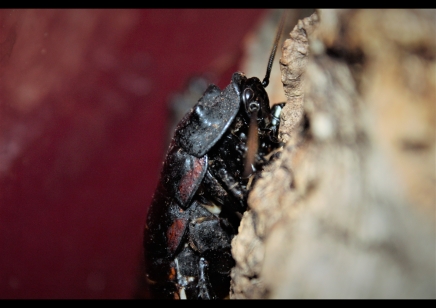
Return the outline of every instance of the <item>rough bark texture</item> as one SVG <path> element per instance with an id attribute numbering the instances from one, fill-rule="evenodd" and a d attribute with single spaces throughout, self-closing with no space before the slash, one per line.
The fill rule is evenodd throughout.
<path id="1" fill-rule="evenodd" d="M 245 213 L 237 237 L 232 241 L 233 253 L 237 265 L 232 272 L 232 298 L 436 298 L 435 253 L 436 151 L 436 10 L 320 10 L 309 17 L 299 21 L 283 46 L 281 62 L 282 78 L 287 104 L 282 115 L 281 136 L 285 143 L 281 157 L 268 166 L 249 197 L 250 210 Z"/>

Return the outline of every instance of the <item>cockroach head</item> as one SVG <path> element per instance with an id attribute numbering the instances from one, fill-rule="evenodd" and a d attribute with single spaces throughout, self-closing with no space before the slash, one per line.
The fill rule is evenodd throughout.
<path id="1" fill-rule="evenodd" d="M 232 80 L 235 88 L 240 97 L 240 102 L 241 104 L 240 109 L 245 119 L 249 122 L 253 112 L 254 113 L 257 113 L 257 121 L 260 127 L 264 126 L 263 124 L 267 118 L 268 120 L 271 112 L 269 104 L 269 99 L 264 87 L 261 81 L 256 77 L 247 78 L 244 74 L 240 73 L 234 73 Z"/>

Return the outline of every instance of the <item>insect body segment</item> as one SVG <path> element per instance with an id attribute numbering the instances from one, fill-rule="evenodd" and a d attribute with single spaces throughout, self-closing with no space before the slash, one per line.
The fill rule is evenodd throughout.
<path id="1" fill-rule="evenodd" d="M 239 95 L 232 87 L 228 86 L 221 95 L 220 89 L 214 85 L 210 85 L 203 96 L 190 112 L 181 120 L 175 132 L 175 138 L 180 146 L 188 153 L 197 157 L 202 157 L 221 137 L 236 116 L 239 108 Z"/>

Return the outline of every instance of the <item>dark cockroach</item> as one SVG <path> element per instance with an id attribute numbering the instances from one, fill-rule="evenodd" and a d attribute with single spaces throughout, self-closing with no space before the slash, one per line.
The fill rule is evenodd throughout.
<path id="1" fill-rule="evenodd" d="M 230 271 L 235 263 L 231 254 L 231 240 L 237 233 L 241 215 L 247 209 L 247 196 L 253 181 L 267 161 L 266 157 L 280 145 L 277 138 L 280 115 L 283 104 L 279 104 L 270 109 L 268 96 L 264 88 L 268 85 L 273 61 L 284 22 L 282 19 L 268 63 L 266 75 L 262 82 L 256 77 L 248 78 L 241 72 L 234 73 L 230 83 L 223 91 L 211 83 L 196 105 L 187 113 L 177 126 L 164 162 L 160 180 L 152 201 L 146 221 L 144 236 L 145 261 L 150 297 L 172 299 L 218 299 L 228 297 L 230 286 Z"/>

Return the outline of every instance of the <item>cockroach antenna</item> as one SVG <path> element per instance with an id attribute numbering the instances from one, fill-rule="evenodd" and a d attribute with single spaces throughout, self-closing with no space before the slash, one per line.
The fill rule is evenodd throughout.
<path id="1" fill-rule="evenodd" d="M 287 11 L 284 11 L 281 17 L 279 26 L 277 30 L 275 39 L 270 55 L 267 67 L 267 69 L 265 77 L 262 82 L 263 87 L 266 88 L 268 85 L 273 63 L 277 49 L 283 29 L 284 25 L 287 15 Z"/>

